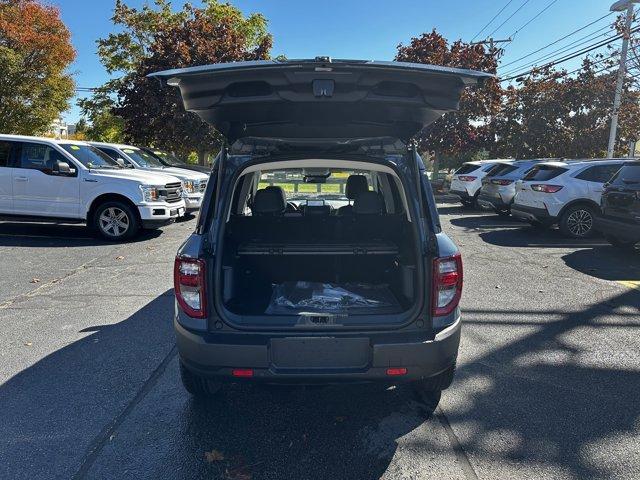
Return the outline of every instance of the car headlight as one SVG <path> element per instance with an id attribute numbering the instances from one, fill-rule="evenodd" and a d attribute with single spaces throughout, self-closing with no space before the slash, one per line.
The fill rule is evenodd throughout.
<path id="1" fill-rule="evenodd" d="M 187 180 L 183 182 L 183 184 L 184 190 L 188 193 L 194 193 L 196 190 L 196 185 L 194 181 L 190 180 Z"/>
<path id="2" fill-rule="evenodd" d="M 163 187 L 148 185 L 141 185 L 140 188 L 142 192 L 142 197 L 144 202 L 151 202 L 160 201 L 160 196 L 158 190 Z"/>

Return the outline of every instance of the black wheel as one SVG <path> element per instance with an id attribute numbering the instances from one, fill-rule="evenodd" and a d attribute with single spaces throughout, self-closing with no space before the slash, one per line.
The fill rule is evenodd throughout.
<path id="1" fill-rule="evenodd" d="M 96 232 L 103 238 L 112 241 L 122 241 L 130 238 L 136 234 L 141 226 L 137 215 L 127 203 L 117 201 L 107 201 L 97 207 L 93 215 L 93 226 Z"/>
<path id="2" fill-rule="evenodd" d="M 455 374 L 456 364 L 454 363 L 451 367 L 437 376 L 415 381 L 412 384 L 413 388 L 429 411 L 433 412 L 437 406 L 440 400 L 442 391 L 448 388 L 451 384 Z"/>
<path id="3" fill-rule="evenodd" d="M 587 205 L 579 205 L 570 206 L 562 215 L 559 222 L 560 231 L 564 235 L 573 238 L 586 238 L 590 236 L 594 233 L 593 224 L 594 226 L 594 212 L 593 208 Z"/>
<path id="4" fill-rule="evenodd" d="M 202 398 L 206 397 L 210 397 L 218 393 L 221 388 L 221 384 L 220 383 L 199 376 L 190 371 L 180 362 L 180 372 L 181 380 L 185 389 L 193 396 Z"/>
<path id="5" fill-rule="evenodd" d="M 639 241 L 629 240 L 624 240 L 614 236 L 610 235 L 605 235 L 606 240 L 612 245 L 618 248 L 625 249 L 634 249 L 635 245 Z"/>

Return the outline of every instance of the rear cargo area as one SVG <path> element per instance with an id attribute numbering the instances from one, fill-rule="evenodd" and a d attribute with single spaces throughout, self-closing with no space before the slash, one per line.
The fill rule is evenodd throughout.
<path id="1" fill-rule="evenodd" d="M 298 315 L 306 313 L 345 315 L 397 314 L 409 309 L 413 303 L 416 272 L 413 238 L 410 224 L 403 215 L 359 216 L 304 217 L 233 217 L 228 224 L 225 237 L 222 296 L 225 307 L 231 312 L 240 315 Z"/>

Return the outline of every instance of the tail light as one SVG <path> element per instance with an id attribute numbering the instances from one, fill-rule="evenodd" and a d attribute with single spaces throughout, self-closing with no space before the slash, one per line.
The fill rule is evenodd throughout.
<path id="1" fill-rule="evenodd" d="M 174 290 L 178 303 L 187 315 L 193 318 L 206 318 L 205 272 L 205 262 L 201 259 L 188 258 L 177 256 L 174 265 Z"/>
<path id="2" fill-rule="evenodd" d="M 563 186 L 557 185 L 533 184 L 535 185 L 531 185 L 531 189 L 538 192 L 549 193 L 555 193 L 559 191 L 563 188 Z"/>
<path id="3" fill-rule="evenodd" d="M 511 180 L 499 179 L 490 180 L 492 184 L 504 186 L 512 184 L 515 181 Z"/>
<path id="4" fill-rule="evenodd" d="M 458 179 L 465 182 L 471 182 L 477 179 L 477 177 L 473 176 L 459 176 Z"/>
<path id="5" fill-rule="evenodd" d="M 432 300 L 432 315 L 435 317 L 448 315 L 455 310 L 459 303 L 461 296 L 463 284 L 463 268 L 461 255 L 459 253 L 452 256 L 439 258 L 435 259 L 433 265 Z"/>

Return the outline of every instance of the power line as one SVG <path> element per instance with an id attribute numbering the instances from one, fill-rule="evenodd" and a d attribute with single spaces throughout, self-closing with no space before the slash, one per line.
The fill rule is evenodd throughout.
<path id="1" fill-rule="evenodd" d="M 490 24 L 513 2 L 513 0 L 509 0 L 494 16 L 471 40 L 472 43 Z"/>
<path id="2" fill-rule="evenodd" d="M 607 17 L 611 15 L 616 12 L 610 12 L 605 15 L 595 20 L 588 24 L 583 26 L 560 38 L 530 53 L 512 61 L 501 66 L 504 67 L 511 65 L 531 56 L 570 37 L 575 34 L 591 26 Z"/>
<path id="3" fill-rule="evenodd" d="M 517 13 L 531 0 L 524 0 L 524 2 L 504 21 L 486 37 L 491 37 L 498 30 L 503 26 Z"/>
<path id="4" fill-rule="evenodd" d="M 523 25 L 514 32 L 510 37 L 514 37 L 520 31 L 527 26 L 541 15 L 547 10 L 555 3 L 558 1 L 556 0 L 551 0 L 551 2 L 533 17 Z"/>
<path id="5" fill-rule="evenodd" d="M 615 35 L 610 35 L 610 32 L 598 33 L 601 29 L 598 30 L 580 38 L 560 48 L 547 53 L 529 63 L 515 67 L 504 73 L 504 75 L 510 75 L 514 72 L 527 68 L 532 67 L 543 61 L 552 60 L 559 54 L 563 54 L 575 48 L 593 41 L 601 37 L 609 38 L 613 38 Z M 603 28 L 607 28 L 610 26 L 608 25 Z"/>
<path id="6" fill-rule="evenodd" d="M 543 65 L 508 77 L 501 80 L 501 82 L 507 81 L 530 74 L 534 71 L 554 66 L 558 64 L 563 63 L 574 58 L 602 47 L 622 38 L 624 36 L 621 34 L 596 44 L 593 44 L 579 51 L 574 52 L 566 56 Z M 633 33 L 640 30 L 639 26 L 635 28 L 629 33 Z"/>

